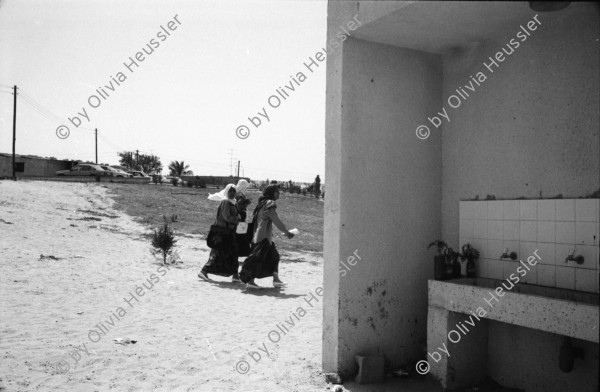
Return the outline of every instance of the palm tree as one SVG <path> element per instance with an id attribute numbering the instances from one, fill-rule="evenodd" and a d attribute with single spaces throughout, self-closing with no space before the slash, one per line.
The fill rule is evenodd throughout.
<path id="1" fill-rule="evenodd" d="M 168 169 L 170 170 L 170 174 L 174 176 L 181 176 L 190 173 L 189 169 L 189 165 L 186 165 L 183 160 L 182 162 L 177 161 L 173 161 L 169 164 Z"/>

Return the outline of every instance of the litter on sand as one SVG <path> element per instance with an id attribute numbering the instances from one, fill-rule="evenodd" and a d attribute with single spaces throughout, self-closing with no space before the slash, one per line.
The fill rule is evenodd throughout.
<path id="1" fill-rule="evenodd" d="M 128 344 L 134 344 L 138 341 L 127 338 L 117 338 L 113 340 L 116 342 L 114 343 L 119 344 L 125 345 Z"/>

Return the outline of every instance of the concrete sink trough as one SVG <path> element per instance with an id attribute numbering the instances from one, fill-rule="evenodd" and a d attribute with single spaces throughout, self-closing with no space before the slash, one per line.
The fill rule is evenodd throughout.
<path id="1" fill-rule="evenodd" d="M 498 280 L 483 278 L 463 278 L 446 281 L 429 281 L 429 306 L 435 306 L 454 312 L 479 315 L 477 308 L 481 308 L 486 313 L 483 317 L 489 319 L 562 335 L 598 343 L 599 339 L 598 323 L 599 319 L 599 295 L 597 294 L 520 283 L 513 285 L 505 280 Z M 510 290 L 505 289 L 512 286 Z"/>
<path id="2" fill-rule="evenodd" d="M 597 343 L 599 342 L 599 294 L 532 285 L 521 283 L 513 284 L 509 281 L 483 278 L 462 278 L 448 281 L 428 280 L 428 317 L 427 336 L 428 362 L 431 367 L 430 371 L 442 384 L 445 389 L 457 389 L 477 385 L 486 376 L 488 327 L 488 320 L 500 322 Z"/>
<path id="3" fill-rule="evenodd" d="M 517 293 L 551 298 L 584 303 L 592 305 L 600 305 L 600 297 L 598 294 L 550 287 L 518 283 L 509 291 L 512 293 Z M 447 283 L 481 287 L 495 290 L 498 287 L 502 287 L 502 282 L 507 282 L 504 280 L 500 280 L 484 278 L 462 278 L 446 281 Z"/>

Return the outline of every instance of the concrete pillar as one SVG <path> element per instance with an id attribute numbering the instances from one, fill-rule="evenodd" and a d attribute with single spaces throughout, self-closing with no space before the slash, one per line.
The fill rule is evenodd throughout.
<path id="1" fill-rule="evenodd" d="M 478 321 L 470 315 L 454 312 L 435 306 L 429 306 L 428 317 L 428 337 L 427 348 L 428 352 L 427 359 L 431 367 L 430 373 L 440 381 L 443 387 L 450 390 L 474 387 L 484 380 L 487 375 L 488 329 L 488 322 L 485 318 Z"/>
<path id="2" fill-rule="evenodd" d="M 324 305 L 323 367 L 325 372 L 338 372 L 344 377 L 352 377 L 359 371 L 353 355 L 364 353 L 382 355 L 394 366 L 409 366 L 418 360 L 426 341 L 427 297 L 427 280 L 433 277 L 433 260 L 427 244 L 440 236 L 441 202 L 441 133 L 433 131 L 428 140 L 421 140 L 415 135 L 416 126 L 427 122 L 427 115 L 441 108 L 441 59 L 436 55 L 346 37 L 342 48 L 328 56 L 327 72 L 326 176 L 328 196 L 325 200 L 324 277 L 325 298 Z M 349 268 L 343 266 L 356 251 L 362 259 Z M 348 11 L 350 20 L 355 16 Z"/>

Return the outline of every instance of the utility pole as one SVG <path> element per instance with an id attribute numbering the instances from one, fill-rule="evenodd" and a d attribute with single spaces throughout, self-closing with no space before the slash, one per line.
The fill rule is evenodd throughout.
<path id="1" fill-rule="evenodd" d="M 229 149 L 230 163 L 230 175 L 233 175 L 233 149 Z"/>
<path id="2" fill-rule="evenodd" d="M 240 162 L 238 159 L 237 172 L 237 176 L 239 179 L 240 169 Z"/>
<path id="3" fill-rule="evenodd" d="M 98 136 L 98 131 L 96 127 L 95 132 L 95 163 L 98 164 L 98 142 L 97 144 Z"/>
<path id="4" fill-rule="evenodd" d="M 139 150 L 136 150 L 136 166 L 138 166 L 139 162 Z"/>
<path id="5" fill-rule="evenodd" d="M 16 175 L 16 159 L 15 155 L 16 137 L 16 126 L 17 94 L 17 87 L 15 84 L 13 88 L 14 101 L 13 124 L 13 130 L 12 153 L 12 172 L 13 180 L 15 181 L 17 180 Z"/>

